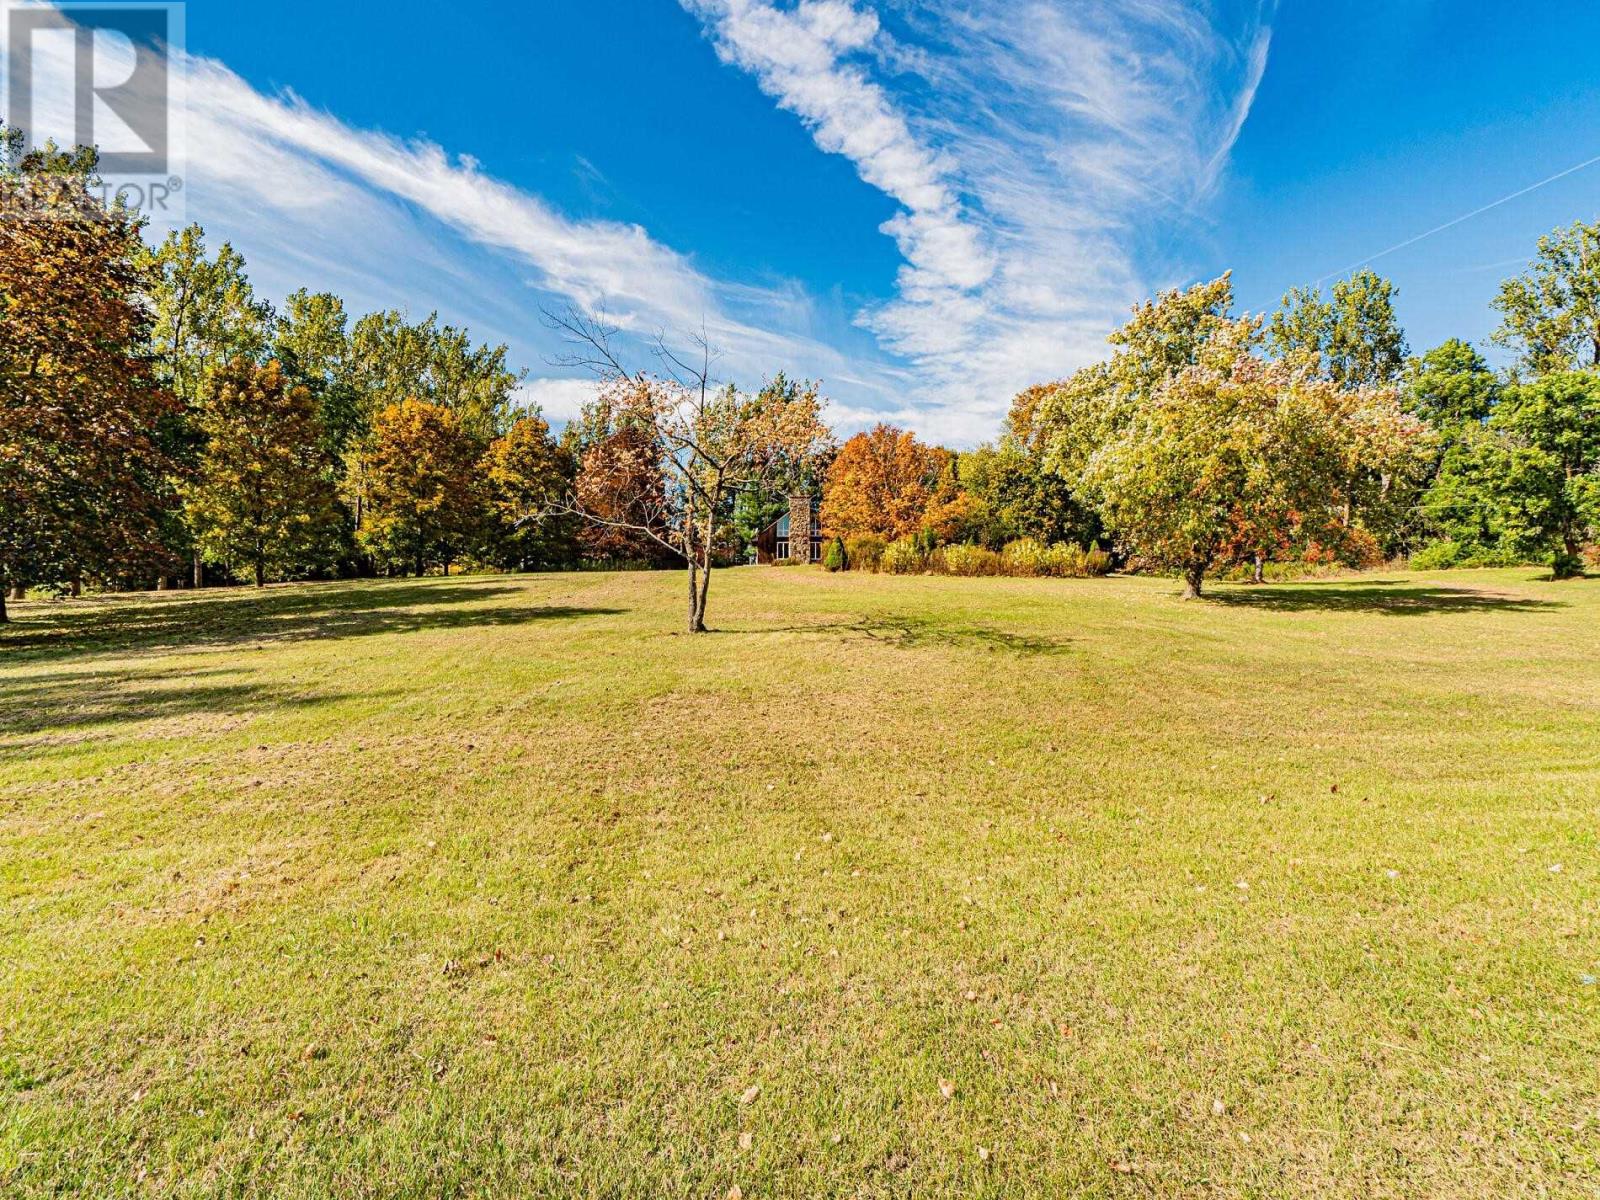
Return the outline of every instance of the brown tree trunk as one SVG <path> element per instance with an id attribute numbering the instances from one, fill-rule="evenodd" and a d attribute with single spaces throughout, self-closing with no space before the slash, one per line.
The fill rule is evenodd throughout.
<path id="1" fill-rule="evenodd" d="M 704 569 L 702 574 L 695 615 L 694 632 L 706 632 L 705 615 L 711 572 L 708 564 Z"/>
<path id="2" fill-rule="evenodd" d="M 26 597 L 26 585 L 22 583 L 14 583 L 11 588 L 11 599 L 18 602 L 23 601 Z"/>
<path id="3" fill-rule="evenodd" d="M 265 573 L 264 560 L 258 557 L 255 562 L 254 567 L 254 572 L 255 586 L 258 588 L 263 588 L 265 583 Z"/>
<path id="4" fill-rule="evenodd" d="M 706 627 L 704 621 L 710 582 L 714 549 L 715 527 L 714 520 L 707 520 L 702 543 L 702 573 L 696 601 L 694 620 L 694 632 L 706 632 Z M 713 501 L 714 513 L 716 501 Z"/>
<path id="5" fill-rule="evenodd" d="M 1184 578 L 1185 584 L 1181 599 L 1187 600 L 1200 599 L 1202 594 L 1205 570 L 1205 565 L 1191 565 L 1185 568 Z"/>
<path id="6" fill-rule="evenodd" d="M 1581 557 L 1582 543 L 1574 534 L 1569 531 L 1562 534 L 1564 554 L 1557 557 L 1551 575 L 1556 579 L 1580 578 L 1584 573 Z"/>
<path id="7" fill-rule="evenodd" d="M 10 619 L 6 608 L 5 587 L 2 579 L 0 582 L 0 624 L 8 623 Z"/>
<path id="8" fill-rule="evenodd" d="M 81 577 L 74 575 L 69 582 L 69 595 L 73 598 L 80 598 L 82 594 L 82 582 Z"/>
<path id="9" fill-rule="evenodd" d="M 204 582 L 203 564 L 198 549 L 193 553 L 192 562 L 192 571 L 193 585 L 196 589 L 203 588 Z"/>
<path id="10" fill-rule="evenodd" d="M 1258 553 L 1254 556 L 1254 563 L 1252 581 L 1256 584 L 1260 584 L 1264 582 L 1264 558 L 1262 554 Z"/>
<path id="11" fill-rule="evenodd" d="M 170 582 L 168 576 L 163 575 L 158 577 L 155 590 L 159 592 L 169 590 Z"/>

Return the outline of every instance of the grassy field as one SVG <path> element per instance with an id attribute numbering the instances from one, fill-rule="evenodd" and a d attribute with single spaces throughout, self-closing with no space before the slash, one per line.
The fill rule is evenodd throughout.
<path id="1" fill-rule="evenodd" d="M 1366 576 L 1296 585 L 1220 587 L 1208 602 L 1180 604 L 1171 581 L 896 578 L 747 568 L 713 582 L 710 636 L 682 636 L 679 575 L 574 575 L 336 584 L 19 605 L 0 645 L 0 1194 L 7 1196 L 1130 1196 L 1595 1196 L 1600 1163 L 1600 581 L 1548 583 L 1535 571 Z"/>

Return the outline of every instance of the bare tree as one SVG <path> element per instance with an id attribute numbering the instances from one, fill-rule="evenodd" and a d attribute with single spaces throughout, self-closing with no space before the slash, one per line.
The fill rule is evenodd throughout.
<path id="1" fill-rule="evenodd" d="M 832 434 L 821 418 L 822 401 L 813 385 L 788 395 L 772 391 L 751 395 L 719 383 L 711 374 L 719 356 L 703 330 L 681 351 L 658 334 L 652 348 L 658 371 L 629 370 L 616 349 L 617 329 L 601 315 L 569 309 L 543 314 L 547 325 L 561 334 L 574 350 L 561 363 L 588 369 L 602 380 L 601 405 L 609 427 L 624 434 L 585 453 L 575 486 L 567 496 L 543 509 L 541 515 L 571 515 L 601 526 L 647 536 L 684 560 L 688 572 L 688 632 L 702 633 L 717 541 L 735 494 L 765 487 L 788 465 L 825 455 L 832 445 Z"/>

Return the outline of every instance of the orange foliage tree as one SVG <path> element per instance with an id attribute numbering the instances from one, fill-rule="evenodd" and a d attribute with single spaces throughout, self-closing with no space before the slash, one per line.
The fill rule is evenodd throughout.
<path id="1" fill-rule="evenodd" d="M 828 472 L 823 487 L 821 517 L 826 535 L 847 537 L 862 534 L 876 534 L 891 540 L 913 534 L 923 527 L 931 505 L 940 494 L 940 483 L 952 456 L 947 451 L 920 443 L 911 432 L 882 423 L 870 431 L 856 435 L 844 443 Z"/>

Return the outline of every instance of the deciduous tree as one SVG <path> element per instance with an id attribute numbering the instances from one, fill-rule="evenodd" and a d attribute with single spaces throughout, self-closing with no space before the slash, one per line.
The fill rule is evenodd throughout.
<path id="1" fill-rule="evenodd" d="M 1394 306 L 1396 290 L 1390 281 L 1369 270 L 1360 270 L 1347 280 L 1336 281 L 1331 290 L 1331 299 L 1325 301 L 1317 289 L 1297 288 L 1288 293 L 1268 326 L 1267 341 L 1274 353 L 1347 389 L 1377 388 L 1397 383 L 1408 352 Z"/>
<path id="2" fill-rule="evenodd" d="M 410 398 L 384 408 L 375 414 L 359 455 L 360 467 L 353 480 L 362 490 L 363 521 L 358 535 L 363 545 L 377 558 L 392 564 L 411 566 L 420 577 L 432 563 L 442 563 L 446 569 L 469 548 L 482 529 L 485 506 L 478 466 L 479 450 L 450 408 Z"/>
<path id="3" fill-rule="evenodd" d="M 332 293 L 311 293 L 302 288 L 287 296 L 273 335 L 272 350 L 290 381 L 308 389 L 316 402 L 323 434 L 322 451 L 336 477 L 345 453 L 364 431 L 365 417 L 358 392 L 351 379 L 350 345 L 344 301 Z"/>
<path id="4" fill-rule="evenodd" d="M 825 533 L 846 537 L 873 534 L 892 540 L 915 533 L 922 528 L 941 473 L 948 461 L 948 453 L 920 442 L 911 432 L 884 423 L 867 432 L 857 434 L 842 444 L 824 480 L 820 516 Z"/>
<path id="5" fill-rule="evenodd" d="M 484 456 L 483 468 L 494 509 L 500 524 L 499 555 L 504 562 L 522 569 L 571 566 L 576 552 L 574 521 L 554 518 L 546 521 L 524 521 L 525 516 L 557 504 L 573 488 L 576 472 L 571 453 L 551 436 L 548 424 L 534 411 L 515 418 L 505 433 L 493 442 Z"/>
<path id="6" fill-rule="evenodd" d="M 474 345 L 466 330 L 439 324 L 436 313 L 415 324 L 394 310 L 365 315 L 353 326 L 349 341 L 346 377 L 358 396 L 364 425 L 377 410 L 413 398 L 451 409 L 464 433 L 484 447 L 500 433 L 508 419 L 512 397 L 523 376 L 507 367 L 507 346 Z"/>
<path id="7" fill-rule="evenodd" d="M 691 352 L 681 352 L 658 337 L 654 349 L 664 375 L 627 370 L 619 356 L 615 330 L 602 319 L 576 310 L 546 314 L 546 320 L 576 348 L 569 364 L 589 367 L 601 376 L 614 422 L 634 439 L 620 473 L 646 479 L 645 462 L 654 462 L 666 483 L 660 508 L 647 507 L 635 516 L 610 517 L 582 493 L 585 480 L 604 481 L 586 455 L 573 496 L 550 510 L 647 536 L 683 559 L 687 568 L 689 633 L 703 632 L 711 575 L 721 547 L 726 545 L 732 501 L 737 494 L 769 488 L 779 472 L 830 452 L 832 435 L 820 417 L 823 402 L 814 388 L 741 393 L 732 385 L 716 387 L 710 374 L 716 353 L 703 334 L 693 339 Z M 624 496 L 625 500 L 653 506 L 653 497 Z"/>
<path id="8" fill-rule="evenodd" d="M 195 223 L 171 233 L 145 257 L 153 319 L 151 344 L 159 377 L 181 403 L 177 412 L 163 424 L 161 443 L 175 465 L 175 485 L 192 473 L 204 443 L 198 411 L 211 386 L 213 375 L 235 359 L 261 359 L 269 342 L 273 317 L 270 305 L 257 298 L 245 272 L 243 256 L 225 241 L 213 258 L 208 256 L 202 227 Z M 172 551 L 190 559 L 196 587 L 204 580 L 194 529 L 184 524 L 184 507 L 174 502 L 164 536 Z"/>
<path id="9" fill-rule="evenodd" d="M 1521 372 L 1533 375 L 1600 366 L 1600 225 L 1580 222 L 1539 239 L 1537 253 L 1528 271 L 1504 283 L 1494 304 L 1503 319 L 1494 340 L 1518 352 Z"/>
<path id="10" fill-rule="evenodd" d="M 1530 383 L 1509 388 L 1491 423 L 1502 440 L 1495 453 L 1498 469 L 1488 475 L 1505 540 L 1522 554 L 1550 554 L 1555 577 L 1564 578 L 1581 573 L 1581 550 L 1600 527 L 1600 373 L 1572 371 L 1550 374 Z"/>
<path id="11" fill-rule="evenodd" d="M 101 203 L 92 190 L 96 160 L 93 150 L 22 152 L 20 138 L 7 130 L 0 142 L 0 621 L 5 585 L 66 583 L 89 573 L 117 575 L 166 566 L 157 530 L 169 462 L 159 442 L 159 423 L 175 410 L 172 397 L 154 378 L 148 355 L 149 315 L 142 298 L 147 282 L 136 213 Z"/>
<path id="12" fill-rule="evenodd" d="M 213 374 L 197 419 L 204 441 L 192 480 L 183 488 L 186 513 L 203 555 L 234 570 L 248 570 L 259 588 L 271 576 L 294 575 L 326 563 L 334 551 L 330 538 L 338 523 L 335 496 L 320 453 L 322 433 L 316 402 L 306 388 L 288 383 L 276 359 L 261 367 L 243 357 Z"/>
<path id="13" fill-rule="evenodd" d="M 1469 424 L 1481 424 L 1489 418 L 1499 398 L 1501 387 L 1498 378 L 1481 355 L 1469 344 L 1459 339 L 1451 339 L 1409 362 L 1405 370 L 1402 397 L 1407 410 L 1440 432 L 1455 430 Z"/>

